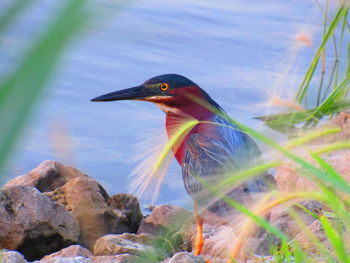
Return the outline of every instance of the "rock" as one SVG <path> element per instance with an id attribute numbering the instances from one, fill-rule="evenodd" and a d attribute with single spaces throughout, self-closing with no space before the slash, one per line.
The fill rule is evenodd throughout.
<path id="1" fill-rule="evenodd" d="M 39 166 L 35 168 L 29 173 L 25 175 L 19 176 L 11 180 L 4 185 L 4 189 L 19 185 L 26 186 L 32 186 L 37 188 L 41 192 L 49 192 L 54 190 L 59 187 L 60 187 L 73 178 L 78 177 L 85 177 L 85 175 L 78 170 L 72 167 L 65 166 L 55 161 L 50 160 L 42 162 Z"/>
<path id="2" fill-rule="evenodd" d="M 95 256 L 91 258 L 91 263 L 131 263 L 135 262 L 132 255 L 126 253 L 126 254 L 115 255 L 101 256 Z"/>
<path id="3" fill-rule="evenodd" d="M 124 232 L 128 232 L 135 233 L 138 229 L 142 219 L 143 219 L 143 216 L 141 212 L 140 207 L 138 200 L 135 196 L 128 194 L 119 194 L 112 196 L 108 201 L 108 205 L 117 213 L 120 211 L 124 217 L 128 219 L 127 225 L 123 227 L 125 228 Z"/>
<path id="4" fill-rule="evenodd" d="M 317 256 L 315 255 L 320 256 L 321 254 L 319 249 L 315 244 L 310 237 L 310 233 L 312 233 L 319 241 L 325 248 L 331 250 L 331 246 L 328 239 L 325 234 L 320 221 L 319 220 L 315 220 L 314 222 L 309 225 L 305 229 L 301 231 L 296 235 L 294 240 L 300 245 L 303 250 L 311 254 Z"/>
<path id="5" fill-rule="evenodd" d="M 311 180 L 299 174 L 298 170 L 300 169 L 296 164 L 289 160 L 286 161 L 276 168 L 276 172 L 275 177 L 277 190 L 281 192 L 285 192 L 306 191 L 314 191 L 318 190 L 317 185 Z"/>
<path id="6" fill-rule="evenodd" d="M 16 251 L 5 251 L 1 252 L 0 250 L 0 262 L 3 263 L 26 263 L 28 262 L 24 259 L 23 255 Z"/>
<path id="7" fill-rule="evenodd" d="M 276 176 L 277 189 L 280 191 L 305 191 L 309 192 L 319 190 L 318 186 L 314 182 L 313 180 L 308 179 L 299 172 L 300 167 L 291 161 L 286 161 L 276 169 Z M 326 145 L 332 143 L 349 141 L 350 137 L 350 111 L 346 111 L 338 114 L 338 115 L 323 126 L 325 128 L 335 127 L 336 128 L 340 128 L 340 132 L 330 134 L 313 139 L 308 145 L 313 152 L 315 148 L 321 148 Z M 324 154 L 322 154 L 322 158 L 327 162 L 350 184 L 350 149 L 343 149 Z M 306 147 L 304 147 L 296 154 L 314 165 L 319 166 L 308 154 Z"/>
<path id="8" fill-rule="evenodd" d="M 155 237 L 153 244 L 157 244 L 163 247 L 164 251 L 172 254 L 179 251 L 188 251 L 192 249 L 192 242 L 188 242 L 190 239 L 188 233 L 192 233 L 193 218 L 192 213 L 180 207 L 173 206 L 167 205 L 162 205 L 155 207 L 152 211 L 152 213 L 142 220 L 141 224 L 137 232 L 139 235 L 143 233 L 149 234 Z M 164 243 L 164 240 L 167 240 L 167 243 Z"/>
<path id="9" fill-rule="evenodd" d="M 154 248 L 149 246 L 144 245 L 140 243 L 134 242 L 121 238 L 120 235 L 107 235 L 98 239 L 95 244 L 94 249 L 94 255 L 113 255 L 127 253 L 134 255 L 139 255 L 143 253 L 150 252 L 155 252 Z"/>
<path id="10" fill-rule="evenodd" d="M 192 243 L 187 243 L 186 233 L 192 224 L 193 222 L 193 218 L 192 213 L 182 208 L 174 206 L 166 205 L 161 205 L 156 207 L 155 207 L 150 215 L 143 219 L 137 233 L 138 235 L 143 234 L 149 234 L 155 237 L 154 238 L 153 245 L 157 246 L 162 247 L 164 253 L 171 254 L 180 251 L 187 251 L 191 249 Z"/>
<path id="11" fill-rule="evenodd" d="M 47 260 L 48 261 L 44 261 L 44 263 L 91 263 L 91 260 L 88 258 L 78 256 L 78 257 L 69 258 L 57 257 L 52 258 Z M 37 261 L 33 263 L 39 263 L 43 261 L 41 261 Z"/>
<path id="12" fill-rule="evenodd" d="M 155 237 L 152 235 L 145 233 L 138 234 L 128 233 L 118 234 L 117 236 L 123 239 L 125 239 L 134 242 L 141 243 L 147 245 L 152 245 L 153 242 Z"/>
<path id="13" fill-rule="evenodd" d="M 327 162 L 332 165 L 332 166 L 344 179 L 347 183 L 350 183 L 350 150 L 348 149 L 328 154 L 327 156 L 323 156 L 323 159 Z"/>
<path id="14" fill-rule="evenodd" d="M 168 259 L 162 262 L 166 263 L 204 263 L 204 261 L 201 257 L 195 256 L 191 253 L 185 252 L 178 252 L 180 253 L 176 253 L 171 259 Z"/>
<path id="15" fill-rule="evenodd" d="M 68 258 L 79 257 L 77 256 L 88 258 L 93 256 L 91 252 L 85 248 L 80 246 L 81 245 L 72 245 L 52 254 L 46 256 L 41 259 L 41 261 L 46 261 L 52 258 L 59 257 L 64 258 Z"/>
<path id="16" fill-rule="evenodd" d="M 280 207 L 273 208 L 271 212 L 270 223 L 273 227 L 274 226 L 279 229 L 284 233 L 291 238 L 293 238 L 300 232 L 300 227 L 290 215 L 288 211 L 289 207 L 283 206 L 278 206 Z M 312 216 L 297 206 L 293 206 L 292 208 L 299 218 L 305 225 L 309 225 L 313 223 L 316 219 Z M 303 206 L 308 209 L 312 212 L 317 214 L 322 210 L 322 205 L 315 201 L 306 201 L 299 203 Z"/>
<path id="17" fill-rule="evenodd" d="M 143 233 L 148 233 L 154 235 L 158 235 L 163 233 L 168 230 L 175 230 L 177 231 L 181 229 L 186 222 L 192 217 L 192 213 L 180 207 L 173 206 L 167 205 L 160 205 L 153 209 L 152 213 L 148 216 L 142 220 L 141 224 L 137 232 L 138 234 Z"/>
<path id="18" fill-rule="evenodd" d="M 118 227 L 121 225 L 124 226 L 128 223 L 128 219 L 122 215 L 115 214 L 111 208 L 106 204 L 109 198 L 104 188 L 93 179 L 88 177 L 76 177 L 67 182 L 64 186 L 58 188 L 54 191 L 46 194 L 57 202 L 64 205 L 65 209 L 73 214 L 79 220 L 80 229 L 79 244 L 80 244 L 92 250 L 93 247 L 96 240 L 100 237 L 110 233 L 120 233 L 126 229 Z"/>
<path id="19" fill-rule="evenodd" d="M 20 252 L 29 260 L 34 260 L 77 242 L 79 234 L 79 225 L 76 219 L 60 205 L 56 203 L 33 187 L 25 186 L 15 186 L 10 188 L 0 191 L 0 248 L 12 249 Z"/>
<path id="20" fill-rule="evenodd" d="M 344 112 L 339 113 L 336 117 L 332 119 L 324 125 L 324 127 L 329 128 L 329 126 L 333 126 L 340 128 L 341 131 L 337 133 L 330 134 L 325 136 L 323 136 L 315 140 L 317 144 L 318 143 L 321 144 L 325 142 L 330 143 L 342 141 L 348 141 L 350 138 L 350 112 L 349 110 Z"/>

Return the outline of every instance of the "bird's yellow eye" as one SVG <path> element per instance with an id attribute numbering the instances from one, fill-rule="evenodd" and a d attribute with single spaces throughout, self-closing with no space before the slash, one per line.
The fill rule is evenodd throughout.
<path id="1" fill-rule="evenodd" d="M 167 83 L 164 83 L 160 84 L 159 88 L 160 86 L 160 90 L 165 91 L 169 89 L 169 84 Z"/>

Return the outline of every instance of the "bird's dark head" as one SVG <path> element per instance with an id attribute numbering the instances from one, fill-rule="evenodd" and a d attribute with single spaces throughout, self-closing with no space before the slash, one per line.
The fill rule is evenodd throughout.
<path id="1" fill-rule="evenodd" d="M 177 74 L 166 74 L 154 77 L 135 87 L 117 91 L 102 95 L 91 100 L 92 101 L 106 101 L 129 100 L 134 100 L 149 101 L 155 103 L 165 111 L 181 107 L 181 106 L 193 104 L 193 98 L 197 97 L 207 102 L 216 107 L 218 106 L 209 96 L 209 95 L 196 84 L 187 78 Z"/>

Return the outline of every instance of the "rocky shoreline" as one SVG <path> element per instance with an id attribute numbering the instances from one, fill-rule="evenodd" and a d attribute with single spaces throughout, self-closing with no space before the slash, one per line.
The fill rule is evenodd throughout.
<path id="1" fill-rule="evenodd" d="M 82 173 L 75 168 L 66 166 L 54 161 L 45 161 L 26 175 L 17 177 L 5 184 L 0 193 L 0 246 L 3 250 L 0 254 L 0 263 L 23 263 L 30 262 L 53 263 L 132 263 L 136 262 L 191 263 L 205 263 L 204 259 L 212 258 L 212 262 L 226 262 L 226 256 L 221 257 L 217 254 L 217 250 L 222 249 L 218 244 L 222 238 L 220 233 L 231 233 L 225 235 L 227 239 L 226 243 L 230 245 L 235 236 L 229 226 L 204 224 L 205 237 L 204 256 L 194 256 L 191 252 L 195 229 L 193 213 L 179 207 L 167 205 L 161 205 L 153 208 L 150 214 L 144 218 L 141 212 L 137 198 L 129 194 L 120 194 L 109 196 L 103 187 L 94 179 Z M 290 217 L 286 208 L 280 208 L 272 210 L 270 222 L 292 237 L 301 239 L 304 233 L 298 233 L 298 227 Z M 247 246 L 254 250 L 258 250 L 266 254 L 268 250 L 269 236 L 263 235 L 258 238 L 249 238 Z M 300 210 L 298 211 L 306 224 L 312 226 L 312 232 L 320 231 L 316 219 Z M 319 203 L 308 202 L 304 204 L 312 211 L 319 209 Z M 278 240 L 273 241 L 277 244 Z"/>
<path id="2" fill-rule="evenodd" d="M 117 263 L 136 262 L 143 259 L 145 255 L 156 255 L 156 257 L 145 262 L 158 262 L 173 255 L 167 262 L 202 262 L 201 258 L 186 252 L 175 254 L 183 249 L 183 240 L 180 234 L 176 236 L 176 242 L 171 242 L 172 249 L 156 249 L 154 245 L 160 242 L 157 237 L 169 235 L 171 228 L 178 230 L 187 221 L 192 223 L 192 213 L 181 208 L 165 205 L 155 207 L 150 215 L 146 217 L 142 215 L 137 198 L 129 194 L 118 194 L 110 197 L 105 189 L 95 180 L 72 167 L 65 166 L 55 161 L 45 161 L 29 173 L 15 178 L 4 185 L 0 193 L 0 248 L 4 249 L 0 255 L 0 262 L 70 262 L 81 263 L 85 262 L 104 263 L 113 262 Z"/>

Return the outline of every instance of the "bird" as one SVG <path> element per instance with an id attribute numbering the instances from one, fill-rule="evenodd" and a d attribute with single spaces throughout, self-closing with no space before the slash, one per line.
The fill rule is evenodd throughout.
<path id="1" fill-rule="evenodd" d="M 217 197 L 207 186 L 219 184 L 228 174 L 254 167 L 262 163 L 261 151 L 254 140 L 236 124 L 231 121 L 221 106 L 210 97 L 208 93 L 191 80 L 179 74 L 163 74 L 152 78 L 137 86 L 105 94 L 92 99 L 91 101 L 100 102 L 126 100 L 148 101 L 157 105 L 165 114 L 165 128 L 169 139 L 176 133 L 182 123 L 193 120 L 197 121 L 182 138 L 178 144 L 172 146 L 172 152 L 181 167 L 183 181 L 185 189 L 194 201 L 195 215 L 197 225 L 194 246 L 194 255 L 200 255 L 203 248 L 203 216 L 201 215 L 203 210 L 217 216 L 226 218 L 234 209 L 221 198 Z M 236 186 L 232 189 L 224 189 L 224 195 L 238 202 L 243 203 L 247 200 L 254 201 L 253 195 L 267 192 L 273 183 L 272 177 L 265 172 Z"/>

